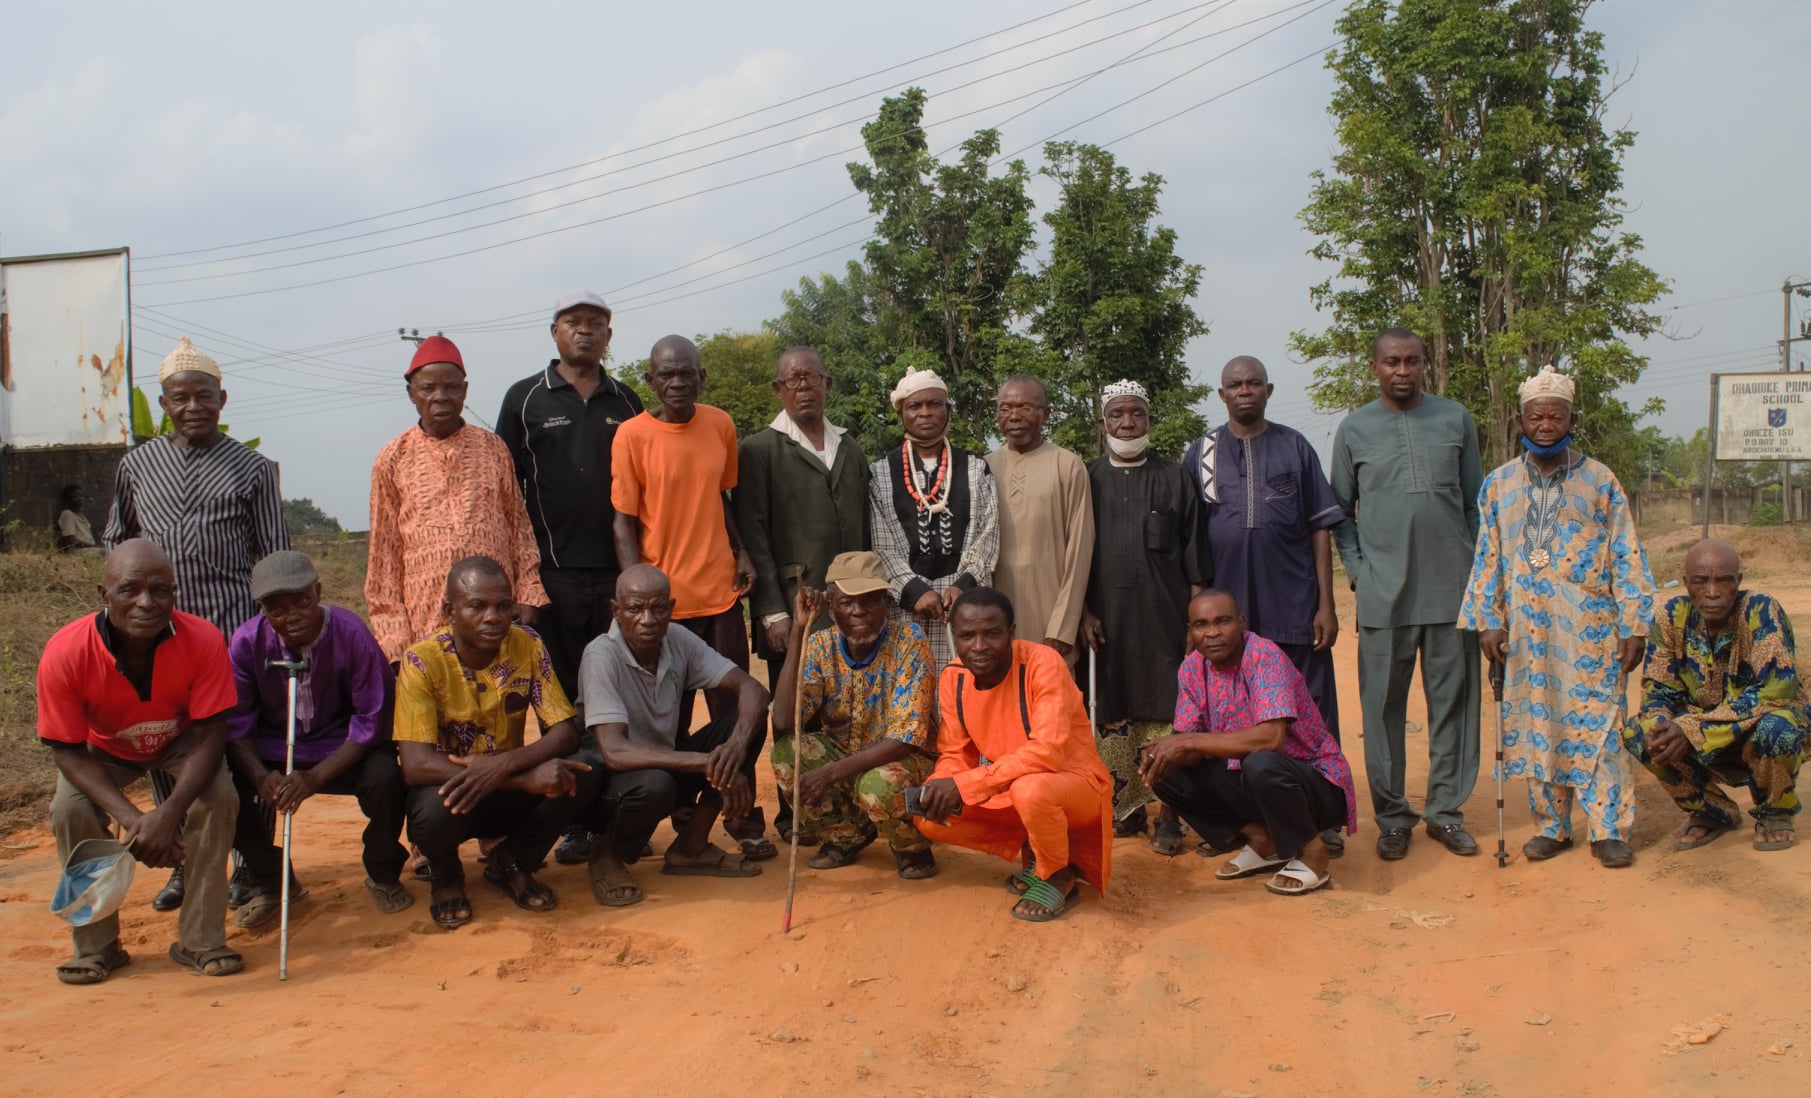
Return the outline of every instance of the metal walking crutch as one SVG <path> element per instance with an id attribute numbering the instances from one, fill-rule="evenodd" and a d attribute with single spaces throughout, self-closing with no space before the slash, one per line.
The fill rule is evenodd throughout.
<path id="1" fill-rule="evenodd" d="M 802 815 L 802 806 L 800 802 L 801 777 L 804 766 L 802 742 L 802 683 L 804 652 L 800 651 L 794 654 L 795 669 L 793 678 L 792 719 L 792 734 L 794 741 L 794 756 L 792 788 L 793 821 L 791 831 L 786 895 L 782 921 L 782 933 L 789 933 L 796 886 L 796 876 Z M 793 577 L 801 589 L 803 587 L 804 567 L 795 565 Z M 806 621 L 805 632 L 808 637 L 813 622 Z"/>
<path id="2" fill-rule="evenodd" d="M 1506 657 L 1504 662 L 1491 661 L 1489 675 L 1495 713 L 1495 758 L 1497 837 L 1496 859 L 1499 869 L 1506 868 L 1508 859 L 1505 846 L 1504 814 L 1503 708 Z"/>
<path id="3" fill-rule="evenodd" d="M 294 814 L 285 812 L 283 816 L 283 835 L 280 895 L 280 935 L 279 980 L 287 980 L 288 938 L 291 892 L 292 823 Z M 266 669 L 280 668 L 285 671 L 287 678 L 287 703 L 285 777 L 294 773 L 294 754 L 296 735 L 298 678 L 309 669 L 310 664 L 307 658 L 296 660 L 266 660 Z"/>
<path id="4" fill-rule="evenodd" d="M 1096 675 L 1097 653 L 1096 649 L 1090 648 L 1088 652 L 1088 715 L 1090 720 L 1091 730 L 1098 743 L 1099 737 L 1099 726 L 1097 720 L 1097 704 Z"/>

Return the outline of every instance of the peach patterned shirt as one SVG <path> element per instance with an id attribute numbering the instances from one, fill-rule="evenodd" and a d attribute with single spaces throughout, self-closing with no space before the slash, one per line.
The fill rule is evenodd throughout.
<path id="1" fill-rule="evenodd" d="M 467 556 L 486 555 L 496 559 L 512 577 L 517 602 L 540 607 L 549 601 L 540 583 L 538 550 L 507 447 L 496 434 L 467 423 L 446 439 L 434 439 L 415 425 L 382 448 L 373 465 L 370 499 L 370 548 L 365 592 L 371 626 L 387 659 L 397 662 L 410 645 L 430 635 L 445 620 L 441 610 L 450 565 Z"/>

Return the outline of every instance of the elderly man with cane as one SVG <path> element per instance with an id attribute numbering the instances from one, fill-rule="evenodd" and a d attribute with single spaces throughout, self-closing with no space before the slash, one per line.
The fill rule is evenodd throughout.
<path id="1" fill-rule="evenodd" d="M 373 633 L 356 613 L 323 603 L 319 576 L 306 554 L 287 550 L 268 555 L 254 566 L 250 585 L 261 612 L 235 632 L 229 647 L 239 701 L 228 723 L 228 747 L 241 804 L 235 841 L 250 879 L 251 898 L 237 910 L 236 923 L 247 930 L 264 926 L 279 915 L 279 883 L 289 878 L 288 857 L 280 870 L 268 820 L 257 811 L 260 804 L 284 814 L 287 838 L 290 818 L 314 794 L 355 796 L 367 821 L 363 836 L 364 885 L 380 911 L 396 914 L 414 903 L 400 879 L 407 854 L 399 839 L 405 821 L 407 792 L 392 742 L 393 674 Z"/>
<path id="2" fill-rule="evenodd" d="M 1593 853 L 1608 869 L 1632 865 L 1633 773 L 1621 738 L 1626 678 L 1640 663 L 1652 610 L 1652 582 L 1627 501 L 1613 472 L 1571 447 L 1575 413 L 1573 379 L 1547 366 L 1521 385 L 1517 421 L 1526 453 L 1488 474 L 1477 497 L 1480 525 L 1472 570 L 1458 618 L 1459 628 L 1479 632 L 1483 655 L 1505 671 L 1501 774 L 1529 778 L 1529 804 L 1541 830 L 1522 847 L 1530 862 L 1547 859 L 1573 846 L 1571 817 L 1574 800 L 1583 808 Z"/>

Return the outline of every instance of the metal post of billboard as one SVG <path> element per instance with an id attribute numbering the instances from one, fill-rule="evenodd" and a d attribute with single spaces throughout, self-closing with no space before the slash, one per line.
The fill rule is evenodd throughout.
<path id="1" fill-rule="evenodd" d="M 1708 540 L 1711 515 L 1711 500 L 1717 444 L 1719 388 L 1720 374 L 1713 373 L 1710 378 L 1709 422 L 1707 432 L 1707 448 L 1703 494 L 1704 517 L 1701 536 Z"/>

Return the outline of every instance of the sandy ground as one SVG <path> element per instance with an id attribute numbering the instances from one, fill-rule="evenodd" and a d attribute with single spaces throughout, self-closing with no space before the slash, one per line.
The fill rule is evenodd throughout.
<path id="1" fill-rule="evenodd" d="M 1010 920 L 1001 862 L 945 850 L 938 879 L 902 883 L 881 851 L 842 871 L 801 870 L 793 934 L 780 935 L 785 859 L 753 881 L 666 878 L 642 863 L 646 903 L 619 911 L 593 905 L 578 867 L 548 871 L 564 902 L 549 916 L 521 913 L 472 875 L 477 922 L 452 934 L 432 927 L 424 900 L 397 917 L 377 914 L 360 885 L 357 810 L 349 799 L 321 798 L 298 818 L 298 868 L 314 895 L 297 907 L 288 982 L 277 981 L 277 934 L 228 931 L 248 970 L 218 981 L 180 972 L 165 956 L 175 921 L 147 907 L 163 873 L 141 870 L 126 911 L 124 938 L 136 961 L 99 988 L 63 987 L 52 976 L 69 940 L 45 909 L 56 878 L 52 844 L 43 829 L 10 835 L 0 855 L 0 1089 L 15 1095 L 218 1092 L 253 1087 L 259 1095 L 580 1093 L 938 1095 L 1560 1095 L 1811 1094 L 1810 847 L 1758 854 L 1738 832 L 1694 853 L 1672 854 L 1667 837 L 1680 818 L 1649 777 L 1641 774 L 1634 868 L 1605 871 L 1582 849 L 1538 865 L 1521 861 L 1518 848 L 1533 832 L 1521 788 L 1508 792 L 1508 869 L 1496 868 L 1488 713 L 1485 768 L 1467 814 L 1484 856 L 1457 859 L 1419 833 L 1406 861 L 1378 861 L 1368 811 L 1330 890 L 1299 899 L 1271 896 L 1258 882 L 1216 883 L 1203 857 L 1159 858 L 1139 840 L 1119 841 L 1112 892 L 1048 926 Z M 1363 784 L 1352 635 L 1337 648 L 1349 750 Z M 1811 586 L 1798 559 L 1779 561 L 1772 589 L 1802 621 L 1811 619 Z"/>

